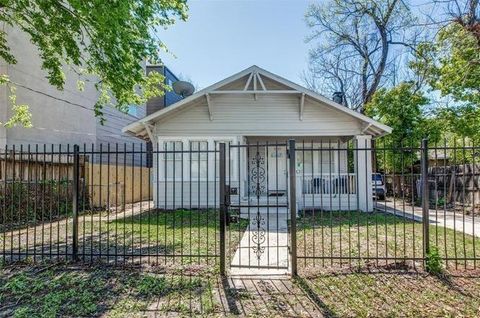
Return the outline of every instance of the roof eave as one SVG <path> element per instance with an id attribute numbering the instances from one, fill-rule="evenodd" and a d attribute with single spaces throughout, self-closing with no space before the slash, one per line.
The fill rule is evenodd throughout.
<path id="1" fill-rule="evenodd" d="M 304 94 L 325 104 L 337 110 L 348 114 L 380 130 L 377 134 L 372 134 L 376 139 L 392 132 L 392 128 L 377 121 L 369 117 L 355 111 L 349 108 L 339 104 L 315 92 L 305 88 L 297 84 L 265 70 L 255 65 L 254 65 L 246 69 L 222 80 L 176 103 L 151 114 L 122 128 L 122 132 L 135 136 L 144 135 L 145 124 L 154 124 L 157 120 L 157 119 L 165 114 L 180 108 L 197 99 L 202 97 L 220 87 L 230 82 L 238 79 L 254 71 L 271 78 L 281 83 L 294 89 L 300 94 Z M 139 129 L 138 133 L 133 130 Z"/>

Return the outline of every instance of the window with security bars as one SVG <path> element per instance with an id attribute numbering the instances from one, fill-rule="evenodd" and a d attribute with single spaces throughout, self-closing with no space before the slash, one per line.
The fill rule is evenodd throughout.
<path id="1" fill-rule="evenodd" d="M 163 173 L 165 179 L 173 179 L 178 180 L 182 178 L 182 166 L 185 170 L 183 159 L 182 161 L 183 155 L 183 145 L 182 141 L 165 141 L 164 144 L 164 151 L 168 151 L 164 155 L 165 165 Z"/>
<path id="2" fill-rule="evenodd" d="M 215 142 L 215 149 L 219 152 L 219 144 L 221 143 L 225 143 L 226 145 L 225 149 L 226 151 L 226 165 L 225 163 L 226 174 L 227 180 L 237 180 L 238 176 L 235 168 L 234 161 L 236 157 L 236 152 L 238 149 L 229 147 L 233 144 L 231 140 L 218 140 L 216 141 Z M 216 177 L 218 180 L 219 176 L 219 161 L 220 155 L 217 151 L 216 156 L 217 160 L 216 169 Z"/>
<path id="3" fill-rule="evenodd" d="M 190 165 L 189 169 L 191 178 L 194 179 L 207 179 L 208 175 L 208 159 L 209 161 L 208 152 L 208 141 L 190 141 L 190 149 L 191 151 L 189 155 L 190 161 Z"/>
<path id="4" fill-rule="evenodd" d="M 296 152 L 297 168 L 297 173 L 313 174 L 311 173 L 319 174 L 323 174 L 336 173 L 335 167 L 336 149 L 328 149 L 320 150 L 316 149 L 312 150 L 306 146 L 303 149 Z"/>

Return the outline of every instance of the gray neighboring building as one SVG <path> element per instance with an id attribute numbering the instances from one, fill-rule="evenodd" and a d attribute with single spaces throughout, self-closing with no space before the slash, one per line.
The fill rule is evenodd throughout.
<path id="1" fill-rule="evenodd" d="M 106 150 L 106 144 L 119 143 L 119 149 L 123 149 L 125 142 L 128 150 L 135 143 L 135 149 L 140 150 L 140 143 L 146 149 L 143 141 L 123 133 L 121 129 L 130 123 L 144 117 L 158 109 L 178 101 L 181 97 L 172 92 L 167 92 L 165 96 L 156 99 L 140 107 L 132 106 L 127 114 L 107 106 L 104 110 L 106 121 L 103 126 L 94 115 L 93 107 L 98 97 L 98 93 L 92 84 L 86 85 L 84 91 L 78 91 L 76 74 L 66 74 L 67 79 L 63 91 L 58 90 L 49 84 L 46 78 L 46 72 L 41 69 L 41 60 L 35 46 L 30 43 L 28 35 L 17 29 L 7 29 L 9 43 L 12 52 L 17 59 L 17 65 L 10 65 L 1 60 L 0 69 L 1 74 L 7 74 L 16 87 L 17 104 L 28 104 L 32 117 L 33 128 L 16 127 L 12 128 L 0 127 L 0 149 L 15 147 L 22 145 L 25 149 L 29 143 L 34 150 L 37 143 L 42 150 L 44 144 L 48 145 L 46 149 L 57 148 L 60 144 L 65 151 L 67 144 L 87 145 L 87 149 L 91 149 L 92 145 L 99 147 L 102 143 Z M 8 88 L 0 85 L 0 122 L 5 122 L 11 115 L 11 108 Z M 166 75 L 166 83 L 171 85 L 177 78 L 167 67 L 147 66 L 147 71 L 156 70 Z"/>
<path id="2" fill-rule="evenodd" d="M 138 143 L 139 141 L 122 133 L 121 128 L 130 122 L 145 115 L 145 107 L 133 107 L 129 115 L 109 107 L 104 108 L 106 121 L 103 127 L 94 115 L 93 107 L 98 97 L 98 93 L 92 84 L 86 85 L 84 91 L 78 91 L 77 82 L 78 77 L 74 74 L 66 74 L 66 82 L 62 92 L 49 84 L 45 77 L 47 73 L 41 69 L 41 60 L 35 46 L 30 43 L 28 35 L 17 29 L 10 28 L 7 32 L 9 45 L 18 62 L 14 65 L 9 65 L 2 61 L 0 72 L 7 74 L 16 87 L 17 103 L 28 105 L 32 116 L 32 128 L 17 127 L 9 128 L 0 127 L 0 148 L 25 145 L 46 144 L 48 149 L 52 145 L 66 147 L 67 144 L 87 144 L 90 149 L 92 144 L 98 146 L 102 143 Z M 0 89 L 0 121 L 5 122 L 11 115 L 11 107 L 8 97 L 10 91 L 3 85 Z"/>

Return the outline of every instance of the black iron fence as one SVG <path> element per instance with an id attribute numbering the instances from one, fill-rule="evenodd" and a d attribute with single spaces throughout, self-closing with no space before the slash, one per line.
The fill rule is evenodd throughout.
<path id="1" fill-rule="evenodd" d="M 221 270 L 244 267 L 285 269 L 292 272 L 314 266 L 344 266 L 406 264 L 423 266 L 425 258 L 437 253 L 447 266 L 476 267 L 479 257 L 477 243 L 480 227 L 478 220 L 480 193 L 479 147 L 472 145 L 423 144 L 397 147 L 364 139 L 264 140 L 258 138 L 246 141 L 166 141 L 147 149 L 144 145 L 57 146 L 27 146 L 6 148 L 0 156 L 0 260 L 5 262 L 74 259 L 85 262 L 172 264 L 218 265 Z"/>
<path id="2" fill-rule="evenodd" d="M 217 172 L 203 174 L 204 160 L 215 160 L 215 168 L 218 163 L 218 147 L 202 149 L 193 145 L 188 150 L 175 148 L 163 150 L 148 150 L 142 145 L 115 145 L 87 146 L 41 148 L 37 147 L 7 148 L 0 163 L 2 175 L 0 190 L 0 260 L 7 262 L 26 260 L 36 261 L 70 259 L 88 262 L 100 261 L 117 264 L 130 263 L 171 264 L 215 264 L 220 256 L 218 183 Z M 153 158 L 157 168 L 147 166 L 147 158 Z"/>
<path id="3" fill-rule="evenodd" d="M 439 256 L 447 267 L 476 268 L 478 259 L 478 243 L 480 224 L 478 220 L 480 192 L 480 171 L 477 163 L 480 148 L 465 144 L 452 146 L 431 144 L 424 140 L 422 144 L 396 147 L 380 142 L 375 145 L 361 145 L 353 140 L 348 142 L 342 147 L 319 147 L 315 149 L 297 143 L 296 152 L 327 152 L 330 157 L 335 153 L 340 157 L 342 151 L 350 165 L 357 166 L 362 157 L 372 161 L 371 185 L 363 186 L 362 172 L 354 169 L 353 182 L 346 182 L 340 170 L 332 167 L 322 171 L 320 166 L 311 165 L 308 176 L 303 176 L 305 169 L 296 172 L 299 180 L 310 184 L 296 198 L 303 207 L 296 222 L 297 252 L 299 266 L 348 266 L 371 265 L 422 266 L 426 258 Z M 317 184 L 325 184 L 332 189 L 328 194 L 314 189 Z"/>

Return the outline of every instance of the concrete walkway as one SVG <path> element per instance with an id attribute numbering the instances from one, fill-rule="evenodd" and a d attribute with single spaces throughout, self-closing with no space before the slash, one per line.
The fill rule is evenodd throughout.
<path id="1" fill-rule="evenodd" d="M 290 264 L 288 248 L 288 234 L 287 215 L 286 210 L 279 213 L 251 213 L 249 217 L 249 225 L 243 236 L 232 260 L 230 274 L 233 276 L 285 276 L 289 273 L 288 268 Z M 260 223 L 260 230 L 258 227 L 258 220 Z"/>
<path id="2" fill-rule="evenodd" d="M 434 209 L 429 209 L 429 224 L 436 225 L 462 232 L 479 237 L 480 237 L 480 215 L 474 218 L 470 215 L 462 214 L 464 213 L 443 210 L 443 207 L 439 207 L 437 211 Z M 395 203 L 393 200 L 384 201 L 375 203 L 375 207 L 377 211 L 386 212 L 401 217 L 420 222 L 423 220 L 421 207 L 413 206 L 400 199 L 395 199 Z"/>

